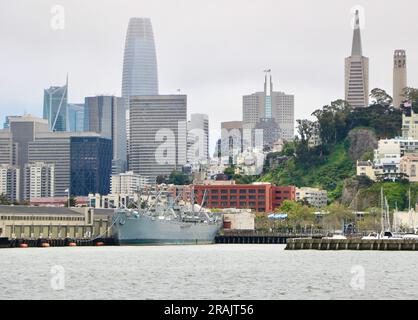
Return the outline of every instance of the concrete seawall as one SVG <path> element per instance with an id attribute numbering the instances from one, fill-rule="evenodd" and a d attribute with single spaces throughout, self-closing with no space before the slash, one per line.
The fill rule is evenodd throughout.
<path id="1" fill-rule="evenodd" d="M 386 239 L 382 240 L 372 240 L 350 239 L 345 240 L 327 239 L 288 239 L 287 243 L 286 250 L 349 250 L 376 251 L 418 251 L 418 240 L 390 240 Z"/>

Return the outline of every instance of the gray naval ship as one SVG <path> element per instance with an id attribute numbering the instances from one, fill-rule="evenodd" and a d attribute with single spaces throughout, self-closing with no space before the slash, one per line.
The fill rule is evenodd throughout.
<path id="1" fill-rule="evenodd" d="M 183 244 L 209 244 L 214 243 L 215 238 L 222 225 L 222 218 L 194 204 L 184 205 L 180 205 L 172 203 L 163 205 L 159 204 L 143 209 L 138 208 L 130 210 L 126 208 L 116 209 L 113 216 L 112 229 L 112 233 L 118 245 L 160 245 Z"/>

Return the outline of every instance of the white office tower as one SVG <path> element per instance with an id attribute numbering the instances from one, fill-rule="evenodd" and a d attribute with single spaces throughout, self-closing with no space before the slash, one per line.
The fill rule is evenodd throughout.
<path id="1" fill-rule="evenodd" d="M 345 100 L 354 108 L 359 108 L 368 107 L 369 103 L 369 59 L 363 56 L 362 49 L 360 22 L 359 11 L 356 11 L 355 16 L 354 33 L 353 37 L 352 52 L 350 57 L 346 58 L 345 63 Z"/>
<path id="2" fill-rule="evenodd" d="M 13 202 L 20 200 L 20 171 L 19 167 L 5 164 L 0 164 L 0 195 L 5 196 L 8 201 Z"/>
<path id="3" fill-rule="evenodd" d="M 150 183 L 154 183 L 157 176 L 168 176 L 174 170 L 181 170 L 187 161 L 187 95 L 158 95 L 156 96 L 133 96 L 130 100 L 130 139 L 131 143 L 130 148 L 129 165 L 130 171 L 140 175 L 146 177 Z"/>
<path id="4" fill-rule="evenodd" d="M 118 194 L 133 195 L 139 191 L 146 186 L 146 179 L 143 177 L 131 171 L 111 176 L 111 194 Z"/>
<path id="5" fill-rule="evenodd" d="M 158 71 L 156 53 L 153 30 L 150 18 L 141 18 L 135 17 L 130 19 L 126 36 L 123 65 L 122 88 L 122 96 L 125 101 L 126 115 L 127 149 L 129 152 L 129 129 L 129 100 L 131 96 L 155 95 L 159 95 Z"/>
<path id="6" fill-rule="evenodd" d="M 204 114 L 191 114 L 191 119 L 188 123 L 187 130 L 187 162 L 193 165 L 201 163 L 207 163 L 209 158 L 209 120 L 208 115 Z"/>
<path id="7" fill-rule="evenodd" d="M 51 163 L 39 162 L 33 162 L 25 165 L 24 174 L 24 199 L 29 201 L 33 199 L 38 198 L 54 197 L 55 193 L 55 165 Z"/>
<path id="8" fill-rule="evenodd" d="M 401 105 L 405 98 L 403 95 L 404 94 L 404 90 L 407 86 L 407 58 L 405 50 L 396 50 L 394 54 L 394 59 L 393 82 L 393 104 L 396 108 L 400 108 Z"/>
<path id="9" fill-rule="evenodd" d="M 264 86 L 264 92 L 257 92 L 251 95 L 247 95 L 243 97 L 243 127 L 246 129 L 255 129 L 258 123 L 267 119 L 274 119 L 278 126 L 278 132 L 279 138 L 286 140 L 292 140 L 294 137 L 294 129 L 295 125 L 294 114 L 294 95 L 289 95 L 283 92 L 277 92 L 273 91 L 273 85 L 272 76 L 268 77 L 266 74 Z"/>

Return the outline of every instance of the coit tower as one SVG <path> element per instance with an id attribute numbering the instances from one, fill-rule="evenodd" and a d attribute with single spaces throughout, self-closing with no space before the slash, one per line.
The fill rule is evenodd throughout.
<path id="1" fill-rule="evenodd" d="M 395 108 L 399 108 L 405 99 L 403 96 L 404 90 L 407 86 L 407 59 L 405 50 L 396 50 L 394 54 L 394 58 L 393 81 L 393 97 L 394 101 L 393 101 Z"/>

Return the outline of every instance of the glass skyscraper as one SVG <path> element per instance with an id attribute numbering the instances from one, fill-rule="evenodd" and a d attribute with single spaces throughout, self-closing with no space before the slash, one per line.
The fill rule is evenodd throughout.
<path id="1" fill-rule="evenodd" d="M 159 91 L 157 65 L 156 52 L 153 31 L 150 18 L 131 18 L 129 22 L 126 38 L 123 67 L 122 96 L 125 100 L 128 107 L 129 105 L 129 97 L 141 95 L 158 95 Z"/>
<path id="2" fill-rule="evenodd" d="M 110 181 L 112 161 L 112 150 L 111 140 L 99 137 L 71 137 L 70 148 L 71 159 L 70 162 L 70 178 L 71 176 L 70 190 L 71 194 L 77 196 L 86 196 L 90 193 L 98 193 L 102 195 L 107 195 L 110 191 Z"/>
<path id="3" fill-rule="evenodd" d="M 153 30 L 150 18 L 142 18 L 134 17 L 130 19 L 126 36 L 123 65 L 122 86 L 122 96 L 124 99 L 126 116 L 126 138 L 127 158 L 129 164 L 130 150 L 130 116 L 129 109 L 131 96 L 153 96 L 159 94 L 158 74 L 156 52 Z"/>
<path id="4" fill-rule="evenodd" d="M 55 86 L 48 89 L 44 90 L 43 118 L 49 121 L 49 129 L 52 131 L 67 131 L 67 110 L 68 88 L 68 79 L 64 86 L 60 87 Z"/>
<path id="5" fill-rule="evenodd" d="M 84 104 L 68 104 L 67 116 L 68 120 L 68 131 L 73 132 L 83 132 L 84 130 Z"/>

